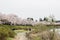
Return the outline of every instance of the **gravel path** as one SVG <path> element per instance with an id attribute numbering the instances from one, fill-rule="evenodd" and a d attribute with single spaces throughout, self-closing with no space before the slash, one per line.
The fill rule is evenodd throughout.
<path id="1" fill-rule="evenodd" d="M 15 36 L 14 40 L 28 40 L 28 38 L 26 36 L 26 32 L 21 32 L 23 33 L 19 33 Z"/>

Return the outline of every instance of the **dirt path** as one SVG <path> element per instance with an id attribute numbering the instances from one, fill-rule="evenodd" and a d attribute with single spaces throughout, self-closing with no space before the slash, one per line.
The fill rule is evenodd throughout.
<path id="1" fill-rule="evenodd" d="M 23 33 L 19 33 L 15 36 L 14 40 L 28 40 L 28 38 L 26 36 L 26 32 L 21 32 Z"/>

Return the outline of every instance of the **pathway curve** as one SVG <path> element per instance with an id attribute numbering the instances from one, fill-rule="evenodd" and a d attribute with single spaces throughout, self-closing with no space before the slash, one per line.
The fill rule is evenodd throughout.
<path id="1" fill-rule="evenodd" d="M 26 36 L 26 32 L 20 32 L 22 33 L 18 33 L 15 37 L 14 40 L 28 40 L 28 38 Z"/>

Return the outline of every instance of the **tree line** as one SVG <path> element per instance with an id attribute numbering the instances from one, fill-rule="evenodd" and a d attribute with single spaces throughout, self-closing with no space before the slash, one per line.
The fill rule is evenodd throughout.
<path id="1" fill-rule="evenodd" d="M 11 25 L 34 25 L 38 20 L 35 20 L 34 22 L 34 18 L 29 17 L 25 19 L 23 19 L 14 14 L 6 14 L 8 15 L 0 13 L 0 24 L 4 24 Z M 50 21 L 54 21 L 54 17 L 52 16 L 48 17 L 50 18 L 46 17 L 42 18 L 44 19 L 40 18 L 39 18 L 39 22 L 44 21 L 48 21 L 46 22 Z"/>

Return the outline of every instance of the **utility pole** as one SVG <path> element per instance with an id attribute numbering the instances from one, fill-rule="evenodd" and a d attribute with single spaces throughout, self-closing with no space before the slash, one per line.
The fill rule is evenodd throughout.
<path id="1" fill-rule="evenodd" d="M 55 39 L 54 38 L 55 32 L 55 27 L 54 23 L 55 21 L 54 20 L 54 16 L 52 15 L 50 15 L 51 20 L 50 23 L 53 27 L 53 31 L 52 38 L 51 40 Z M 50 14 L 52 14 L 52 8 L 48 9 L 50 10 Z"/>

